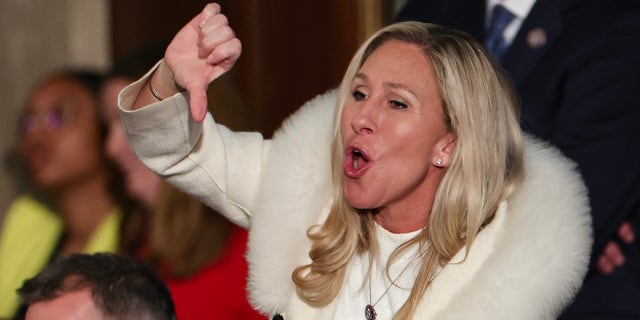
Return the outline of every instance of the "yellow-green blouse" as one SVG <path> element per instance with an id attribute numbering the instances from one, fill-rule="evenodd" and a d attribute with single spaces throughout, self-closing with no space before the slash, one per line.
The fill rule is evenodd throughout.
<path id="1" fill-rule="evenodd" d="M 13 201 L 7 212 L 3 226 L 0 241 L 0 319 L 13 317 L 19 305 L 16 292 L 25 280 L 34 276 L 47 264 L 62 234 L 62 222 L 60 217 L 43 204 L 28 195 L 22 195 Z M 106 252 L 116 252 L 119 244 L 120 223 L 123 216 L 119 209 L 113 209 L 94 233 L 84 250 L 85 253 Z"/>

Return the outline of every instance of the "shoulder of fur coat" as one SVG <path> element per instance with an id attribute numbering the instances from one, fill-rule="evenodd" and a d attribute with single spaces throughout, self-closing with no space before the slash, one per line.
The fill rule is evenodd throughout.
<path id="1" fill-rule="evenodd" d="M 525 180 L 508 200 L 507 213 L 491 254 L 476 271 L 473 280 L 463 286 L 432 319 L 553 319 L 573 297 L 579 288 L 586 273 L 591 242 L 591 225 L 586 190 L 573 162 L 565 158 L 556 148 L 525 135 Z M 284 122 L 274 136 L 264 167 L 266 174 L 263 178 L 258 207 L 253 215 L 247 256 L 250 270 L 248 289 L 251 303 L 260 311 L 270 314 L 281 312 L 296 293 L 291 274 L 296 267 L 310 262 L 308 255 L 310 242 L 306 235 L 308 228 L 324 220 L 333 200 L 330 166 L 330 148 L 333 126 L 333 117 L 337 92 L 333 90 L 308 102 Z"/>

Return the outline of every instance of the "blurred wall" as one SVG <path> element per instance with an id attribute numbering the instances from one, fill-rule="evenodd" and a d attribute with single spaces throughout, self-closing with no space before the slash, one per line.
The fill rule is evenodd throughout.
<path id="1" fill-rule="evenodd" d="M 2 115 L 0 119 L 0 152 L 2 163 L 0 170 L 0 219 L 4 213 L 16 191 L 16 184 L 11 173 L 11 168 L 7 168 L 6 158 L 16 141 L 16 122 L 22 108 L 23 101 L 31 84 L 53 69 L 68 66 L 86 66 L 101 69 L 107 68 L 110 62 L 109 41 L 110 37 L 108 0 L 0 0 L 0 71 L 0 97 L 2 97 Z"/>
<path id="2" fill-rule="evenodd" d="M 232 27 L 243 44 L 243 53 L 229 76 L 228 82 L 233 83 L 242 97 L 246 108 L 240 109 L 246 114 L 233 116 L 233 109 L 229 110 L 231 118 L 247 116 L 247 129 L 261 131 L 268 137 L 287 115 L 315 95 L 337 86 L 352 55 L 364 36 L 360 33 L 381 15 L 376 12 L 381 6 L 371 6 L 381 0 L 326 0 L 319 2 L 292 0 L 218 0 Z M 113 27 L 113 55 L 117 60 L 158 44 L 168 42 L 181 27 L 203 8 L 207 1 L 195 0 L 181 2 L 140 0 L 135 2 L 124 0 L 113 0 L 114 22 Z M 365 24 L 363 17 L 374 17 Z M 219 84 L 214 82 L 213 89 Z"/>

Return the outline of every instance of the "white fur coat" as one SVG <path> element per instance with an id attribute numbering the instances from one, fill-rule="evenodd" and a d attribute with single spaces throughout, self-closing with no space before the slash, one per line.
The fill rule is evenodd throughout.
<path id="1" fill-rule="evenodd" d="M 308 227 L 324 220 L 332 202 L 330 166 L 330 144 L 335 97 L 335 92 L 319 96 L 308 103 L 287 120 L 271 140 L 263 140 L 259 134 L 235 134 L 218 125 L 209 114 L 202 125 L 190 121 L 186 94 L 181 94 L 136 111 L 126 111 L 144 82 L 144 78 L 123 91 L 120 103 L 126 128 L 134 150 L 152 168 L 180 188 L 196 196 L 237 223 L 250 229 L 248 256 L 250 277 L 248 288 L 252 305 L 267 314 L 281 313 L 285 319 L 333 319 L 334 304 L 318 309 L 310 307 L 297 297 L 291 275 L 294 268 L 309 262 L 308 253 L 310 242 L 306 235 Z M 572 163 L 554 148 L 526 136 L 526 180 L 511 197 L 501 205 L 495 219 L 479 235 L 465 263 L 446 265 L 434 281 L 417 310 L 415 319 L 553 319 L 574 296 L 586 272 L 591 241 L 590 219 L 585 188 Z M 464 255 L 461 251 L 452 261 Z"/>

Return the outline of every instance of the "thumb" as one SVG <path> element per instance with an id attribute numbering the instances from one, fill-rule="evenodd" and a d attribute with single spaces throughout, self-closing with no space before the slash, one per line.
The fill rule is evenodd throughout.
<path id="1" fill-rule="evenodd" d="M 188 90 L 190 98 L 190 107 L 191 115 L 194 121 L 199 123 L 203 121 L 207 112 L 207 103 L 206 86 L 195 84 L 196 85 L 191 85 L 186 88 Z"/>

